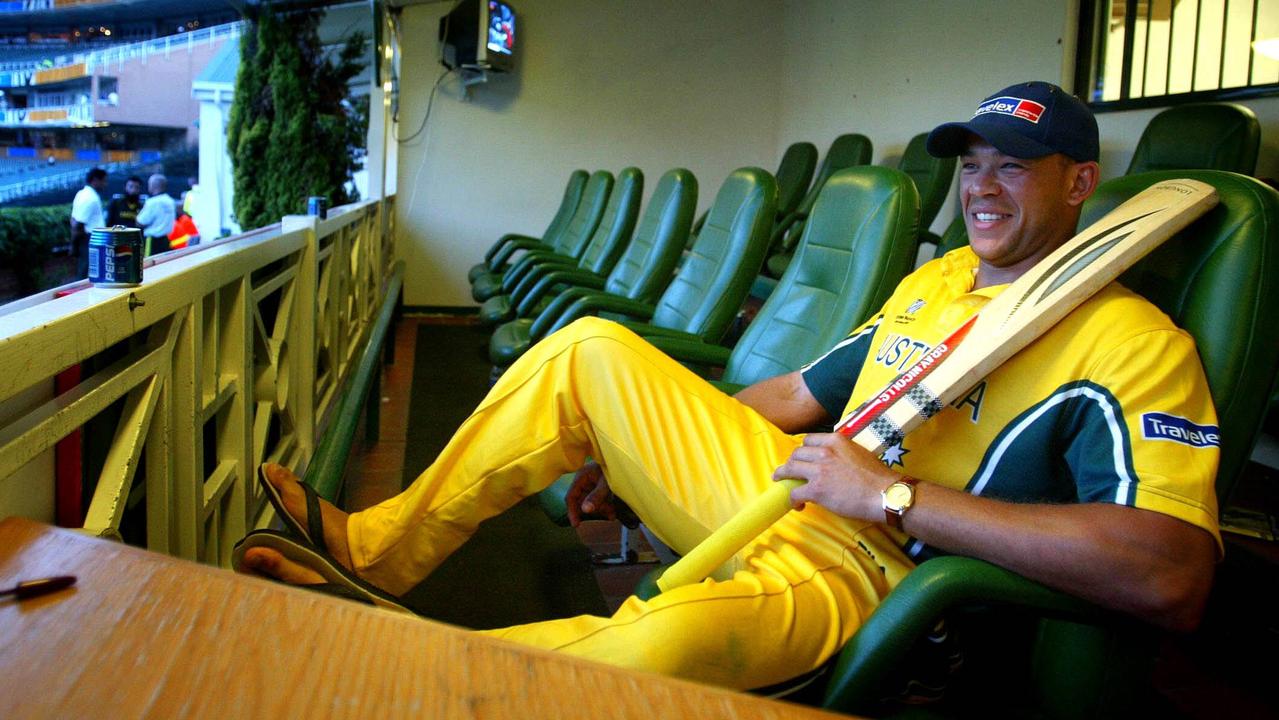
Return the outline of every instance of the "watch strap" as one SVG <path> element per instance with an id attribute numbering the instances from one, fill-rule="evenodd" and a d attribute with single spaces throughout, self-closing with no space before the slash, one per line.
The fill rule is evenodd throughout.
<path id="1" fill-rule="evenodd" d="M 919 481 L 918 479 L 908 475 L 903 475 L 889 487 L 896 485 L 904 485 L 911 488 L 911 501 L 899 510 L 894 510 L 884 503 L 885 520 L 888 525 L 893 528 L 899 530 L 903 530 L 903 521 L 905 513 L 913 506 L 914 495 L 914 491 Z"/>

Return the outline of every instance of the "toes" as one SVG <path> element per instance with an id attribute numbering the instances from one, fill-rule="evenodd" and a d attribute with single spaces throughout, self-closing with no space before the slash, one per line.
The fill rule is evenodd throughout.
<path id="1" fill-rule="evenodd" d="M 276 463 L 264 463 L 262 468 L 267 480 L 278 490 L 282 489 L 292 483 L 298 482 L 297 476 L 290 470 L 286 467 Z"/>
<path id="2" fill-rule="evenodd" d="M 244 565 L 259 574 L 274 578 L 289 584 L 316 584 L 324 582 L 323 576 L 311 569 L 289 560 L 272 548 L 249 548 L 244 555 Z"/>

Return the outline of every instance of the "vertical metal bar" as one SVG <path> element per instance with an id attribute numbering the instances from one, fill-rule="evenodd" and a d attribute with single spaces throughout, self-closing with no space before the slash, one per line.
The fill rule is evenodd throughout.
<path id="1" fill-rule="evenodd" d="M 1192 68 L 1191 75 L 1190 92 L 1196 91 L 1198 52 L 1201 27 L 1200 27 L 1202 4 L 1202 0 L 1196 0 L 1196 9 L 1195 22 L 1193 32 L 1194 41 L 1192 55 Z"/>
<path id="2" fill-rule="evenodd" d="M 226 497 L 221 499 L 219 524 L 223 532 L 219 540 L 218 563 L 228 567 L 233 543 L 245 534 L 254 524 L 257 505 L 253 502 L 256 473 L 252 432 L 253 393 L 254 389 L 252 358 L 252 291 L 249 271 L 214 292 L 216 312 L 203 320 L 207 324 L 211 324 L 218 337 L 215 368 L 205 367 L 206 374 L 216 370 L 219 388 L 226 383 L 235 382 L 235 392 L 220 411 L 216 420 L 216 448 L 205 450 L 215 453 L 215 467 L 229 460 L 236 464 L 236 478 Z"/>
<path id="3" fill-rule="evenodd" d="M 198 401 L 201 355 L 197 328 L 202 319 L 202 302 L 193 302 L 174 314 L 174 321 L 182 324 L 173 352 L 169 383 L 173 412 L 168 441 L 174 449 L 171 472 L 173 491 L 172 503 L 175 511 L 176 537 L 175 555 L 186 559 L 204 561 L 204 519 L 203 428 L 200 422 Z"/>
<path id="4" fill-rule="evenodd" d="M 1122 59 L 1120 100 L 1128 100 L 1131 96 L 1131 79 L 1132 63 L 1136 18 L 1136 0 L 1125 0 L 1125 17 L 1124 21 L 1125 33 Z"/>
<path id="5" fill-rule="evenodd" d="M 1253 49 L 1253 44 L 1256 40 L 1259 9 L 1258 6 L 1259 0 L 1253 0 L 1252 15 L 1252 20 L 1249 44 L 1247 75 L 1245 85 L 1249 86 L 1253 85 L 1253 60 L 1255 52 Z"/>
<path id="6" fill-rule="evenodd" d="M 1149 86 L 1150 38 L 1152 31 L 1152 26 L 1153 6 L 1156 0 L 1147 0 L 1147 7 L 1145 31 L 1145 38 L 1143 56 L 1142 84 L 1143 96 L 1149 96 Z"/>
<path id="7" fill-rule="evenodd" d="M 1174 53 L 1176 0 L 1169 0 L 1168 50 L 1166 59 L 1167 63 L 1164 93 L 1166 95 L 1170 94 L 1172 62 Z"/>
<path id="8" fill-rule="evenodd" d="M 1226 56 L 1227 38 L 1227 33 L 1229 25 L 1229 0 L 1223 0 L 1222 9 L 1222 31 L 1217 89 L 1221 89 L 1224 84 L 1224 72 Z"/>

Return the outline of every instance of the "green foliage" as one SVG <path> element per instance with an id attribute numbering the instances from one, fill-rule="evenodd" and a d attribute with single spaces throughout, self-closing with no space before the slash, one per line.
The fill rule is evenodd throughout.
<path id="1" fill-rule="evenodd" d="M 361 104 L 348 98 L 348 83 L 362 71 L 366 40 L 360 33 L 353 34 L 334 58 L 325 57 L 316 31 L 323 12 L 303 11 L 280 17 L 263 10 L 241 38 L 241 59 L 228 128 L 228 146 L 234 168 L 235 213 L 242 228 L 246 230 L 276 222 L 284 215 L 304 212 L 307 197 L 318 195 L 327 197 L 331 207 L 359 199 L 344 187 L 363 162 L 365 130 L 367 126 L 367 100 Z"/>
<path id="2" fill-rule="evenodd" d="M 64 205 L 30 208 L 0 208 L 0 267 L 7 267 L 15 274 L 22 295 L 38 291 L 45 285 L 44 268 L 50 258 L 54 247 L 60 245 L 68 245 L 70 241 L 69 221 L 71 205 Z"/>

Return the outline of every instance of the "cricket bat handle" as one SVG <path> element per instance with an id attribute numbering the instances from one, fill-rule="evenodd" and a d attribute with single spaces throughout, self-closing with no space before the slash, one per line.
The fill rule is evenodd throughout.
<path id="1" fill-rule="evenodd" d="M 727 561 L 747 543 L 773 524 L 791 509 L 790 492 L 805 481 L 795 479 L 784 479 L 776 482 L 739 511 L 736 515 L 665 571 L 656 582 L 662 593 L 681 586 L 700 582 Z"/>

